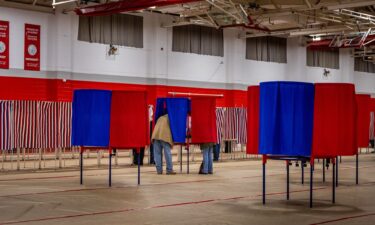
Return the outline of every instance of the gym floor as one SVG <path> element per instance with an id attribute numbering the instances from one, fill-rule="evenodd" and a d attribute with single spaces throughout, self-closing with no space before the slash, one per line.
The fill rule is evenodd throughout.
<path id="1" fill-rule="evenodd" d="M 141 186 L 137 186 L 137 167 L 118 167 L 113 169 L 113 188 L 107 186 L 108 172 L 105 168 L 99 169 L 87 169 L 84 174 L 84 185 L 79 185 L 79 171 L 66 169 L 34 172 L 6 172 L 0 174 L 0 224 L 91 224 L 164 224 L 178 225 L 187 224 L 210 224 L 214 225 L 233 224 L 333 224 L 375 224 L 375 172 L 375 154 L 360 154 L 360 184 L 355 186 L 355 157 L 344 157 L 339 167 L 339 186 L 336 190 L 336 204 L 331 204 L 332 185 L 332 167 L 326 172 L 326 183 L 322 183 L 322 162 L 317 162 L 314 175 L 314 208 L 309 209 L 309 166 L 305 171 L 305 184 L 301 185 L 301 167 L 290 166 L 291 178 L 291 200 L 286 200 L 286 169 L 284 161 L 268 161 L 267 166 L 267 201 L 265 206 L 261 202 L 262 185 L 261 160 L 257 159 L 220 162 L 214 163 L 214 175 L 197 175 L 199 163 L 190 164 L 190 174 L 186 174 L 186 164 L 182 174 L 173 175 L 157 175 L 153 166 L 142 166 Z M 175 170 L 179 172 L 179 165 L 175 164 Z"/>

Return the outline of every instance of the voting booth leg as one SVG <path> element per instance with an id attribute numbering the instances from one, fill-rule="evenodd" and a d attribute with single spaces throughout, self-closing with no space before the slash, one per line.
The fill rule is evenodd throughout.
<path id="1" fill-rule="evenodd" d="M 187 174 L 189 174 L 189 161 L 190 155 L 190 151 L 188 148 L 187 155 Z"/>
<path id="2" fill-rule="evenodd" d="M 83 149 L 80 149 L 80 183 L 82 186 L 83 182 Z"/>
<path id="3" fill-rule="evenodd" d="M 287 200 L 291 199 L 290 198 L 290 192 L 289 187 L 290 189 L 289 185 L 290 183 L 289 180 L 290 182 L 289 178 L 290 179 L 289 173 L 290 167 L 289 169 L 290 165 L 289 167 L 289 162 L 288 160 L 286 161 L 287 169 L 286 167 L 287 171 Z"/>
<path id="4" fill-rule="evenodd" d="M 356 183 L 358 186 L 359 182 L 359 176 L 358 171 L 359 173 L 358 168 L 358 163 L 359 165 L 358 158 L 358 152 L 356 155 Z"/>
<path id="5" fill-rule="evenodd" d="M 109 155 L 109 187 L 113 186 L 112 185 L 112 153 L 110 150 Z"/>
<path id="6" fill-rule="evenodd" d="M 304 168 L 305 162 L 302 161 L 301 166 L 301 172 L 302 174 L 301 179 L 301 183 L 304 184 Z"/>
<path id="7" fill-rule="evenodd" d="M 326 161 L 327 160 L 323 159 L 323 171 L 322 169 L 323 173 L 323 182 L 327 181 L 326 180 L 325 175 L 326 164 Z"/>
<path id="8" fill-rule="evenodd" d="M 335 173 L 336 167 L 336 163 L 334 157 L 332 160 L 332 203 L 335 203 L 335 191 L 336 183 L 335 185 L 336 179 L 336 171 Z"/>
<path id="9" fill-rule="evenodd" d="M 336 159 L 335 163 L 336 161 L 335 165 L 336 165 L 335 171 L 336 169 L 336 175 L 335 184 L 337 188 L 338 186 L 338 174 L 339 164 L 338 166 L 339 162 L 339 158 L 337 155 Z"/>
<path id="10" fill-rule="evenodd" d="M 314 169 L 312 164 L 310 164 L 310 208 L 314 207 L 313 206 L 313 177 Z"/>
<path id="11" fill-rule="evenodd" d="M 182 155 L 183 153 L 182 146 L 180 146 L 180 173 L 182 173 L 182 159 L 183 159 Z"/>
<path id="12" fill-rule="evenodd" d="M 262 172 L 263 170 L 262 177 L 262 198 L 263 206 L 266 202 L 266 198 L 265 195 L 266 197 L 265 191 L 266 193 L 266 182 L 265 184 L 266 180 L 265 181 L 266 177 L 265 179 L 266 169 L 266 165 L 263 161 L 262 168 Z"/>
<path id="13" fill-rule="evenodd" d="M 140 155 L 140 149 L 137 149 L 138 153 L 138 185 L 140 185 L 140 166 L 141 162 Z"/>

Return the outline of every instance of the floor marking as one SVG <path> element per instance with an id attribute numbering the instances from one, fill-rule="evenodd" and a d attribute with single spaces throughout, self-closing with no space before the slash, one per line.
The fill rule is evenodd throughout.
<path id="1" fill-rule="evenodd" d="M 65 219 L 72 218 L 89 216 L 102 215 L 117 213 L 122 213 L 136 211 L 141 211 L 151 209 L 174 207 L 176 207 L 197 204 L 212 203 L 222 201 L 226 201 L 244 199 L 252 199 L 257 198 L 262 196 L 262 194 L 255 194 L 257 195 L 245 196 L 241 196 L 231 197 L 212 199 L 197 201 L 184 202 L 159 205 L 152 206 L 140 208 L 129 208 L 116 210 L 96 212 L 76 214 L 72 215 L 68 215 L 53 217 L 48 217 L 32 219 L 27 220 L 11 221 L 0 222 L 0 225 L 18 224 L 23 223 L 35 222 L 55 220 Z M 274 192 L 266 194 L 268 196 L 283 195 L 287 192 Z M 300 189 L 302 190 L 290 191 L 290 193 L 294 193 L 309 192 L 309 189 Z M 313 188 L 313 190 L 330 190 L 330 187 L 320 187 L 318 188 Z M 345 189 L 349 187 L 341 187 L 337 189 Z M 341 220 L 353 218 L 351 217 L 339 219 Z M 316 225 L 325 223 L 329 223 L 327 221 L 322 223 L 317 223 Z M 373 214 L 368 214 L 369 217 Z M 368 182 L 372 184 L 375 182 Z M 355 184 L 350 186 L 356 186 Z M 364 215 L 361 216 L 364 217 Z M 363 183 L 366 184 L 368 183 Z M 316 224 L 311 224 L 314 225 Z"/>
<path id="2" fill-rule="evenodd" d="M 375 213 L 371 213 L 369 214 L 365 214 L 353 216 L 345 217 L 332 220 L 323 221 L 318 223 L 314 223 L 310 225 L 318 225 L 331 223 L 347 220 L 353 219 L 366 217 L 375 216 Z"/>

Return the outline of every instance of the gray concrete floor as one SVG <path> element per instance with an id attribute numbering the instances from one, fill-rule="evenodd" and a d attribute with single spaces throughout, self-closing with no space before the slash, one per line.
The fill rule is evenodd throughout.
<path id="1" fill-rule="evenodd" d="M 301 185 L 301 168 L 293 165 L 291 169 L 291 199 L 287 202 L 285 193 L 286 187 L 286 177 L 285 162 L 271 161 L 267 164 L 267 205 L 261 205 L 261 160 L 255 160 L 220 162 L 214 164 L 214 175 L 197 175 L 199 163 L 192 164 L 190 168 L 191 174 L 185 174 L 186 164 L 183 173 L 174 176 L 156 175 L 154 167 L 142 166 L 142 186 L 136 186 L 137 168 L 114 168 L 113 173 L 113 188 L 106 187 L 108 171 L 104 169 L 90 169 L 85 171 L 84 185 L 79 185 L 79 171 L 75 170 L 5 173 L 0 173 L 0 224 L 91 224 L 158 224 L 162 225 L 205 224 L 219 225 L 228 224 L 334 224 L 375 224 L 375 154 L 361 154 L 360 159 L 360 184 L 355 186 L 355 170 L 354 157 L 345 157 L 339 167 L 339 186 L 336 193 L 336 204 L 331 204 L 331 183 L 332 169 L 328 170 L 326 183 L 322 182 L 322 164 L 317 162 L 314 178 L 314 209 L 308 207 L 309 191 L 309 168 L 305 172 L 305 184 Z M 175 165 L 175 170 L 179 172 L 179 165 Z"/>

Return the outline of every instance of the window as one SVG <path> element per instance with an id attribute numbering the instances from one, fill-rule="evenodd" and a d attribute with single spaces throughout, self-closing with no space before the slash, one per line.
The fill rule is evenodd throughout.
<path id="1" fill-rule="evenodd" d="M 110 44 L 124 46 L 134 47 L 139 48 L 143 48 L 143 17 L 130 15 L 120 14 L 116 14 L 108 16 L 97 16 L 93 17 L 79 16 L 79 25 L 78 40 L 82 41 L 106 44 Z"/>
<path id="2" fill-rule="evenodd" d="M 355 57 L 354 60 L 354 71 L 363 72 L 371 73 L 375 73 L 375 65 L 374 63 L 369 61 L 365 61 L 363 58 L 359 57 Z"/>
<path id="3" fill-rule="evenodd" d="M 307 59 L 306 57 L 307 62 L 307 66 L 314 67 L 318 67 L 335 69 L 339 69 L 339 50 L 338 48 L 330 49 L 311 49 L 307 48 Z"/>
<path id="4" fill-rule="evenodd" d="M 246 59 L 253 60 L 269 62 L 287 63 L 287 39 L 285 38 L 272 37 L 260 37 L 250 38 L 246 39 Z"/>
<path id="5" fill-rule="evenodd" d="M 190 53 L 194 53 L 203 55 L 220 56 L 224 56 L 223 43 L 223 30 L 207 27 L 195 25 L 187 25 L 185 26 L 177 26 L 173 27 L 173 38 L 172 51 L 179 52 Z"/>

